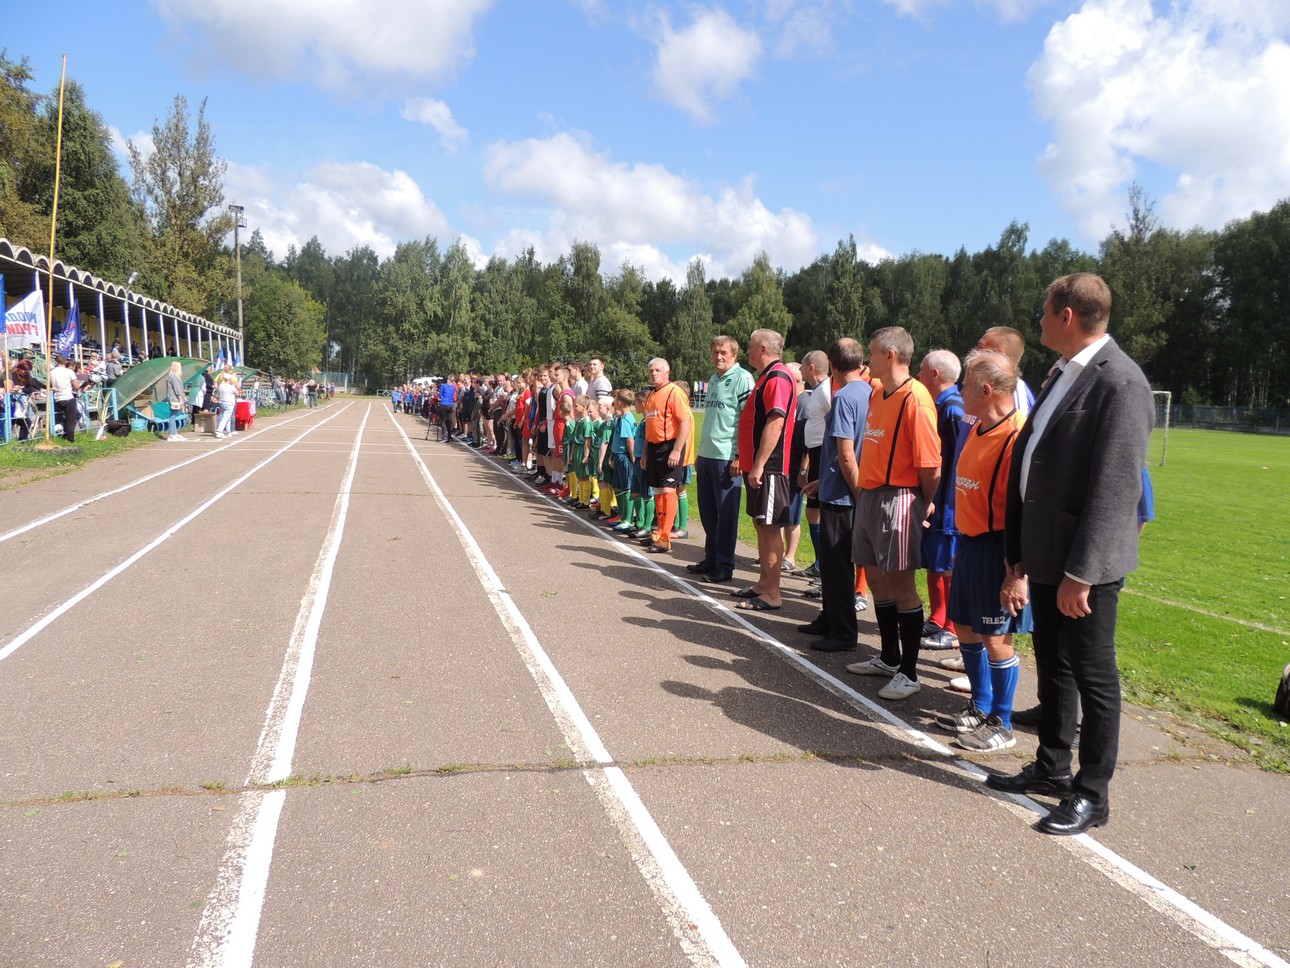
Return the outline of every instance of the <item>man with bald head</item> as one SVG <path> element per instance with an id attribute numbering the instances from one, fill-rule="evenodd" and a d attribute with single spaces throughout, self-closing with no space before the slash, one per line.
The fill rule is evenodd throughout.
<path id="1" fill-rule="evenodd" d="M 1023 334 L 1014 328 L 1002 326 L 988 328 L 977 343 L 976 348 L 1000 353 L 1010 360 L 1018 375 L 1016 387 L 1014 391 L 1014 404 L 1020 416 L 1025 417 L 1029 413 L 1035 398 L 1031 389 L 1020 376 L 1020 362 L 1025 350 L 1025 339 Z"/>
<path id="2" fill-rule="evenodd" d="M 772 329 L 758 329 L 750 335 L 748 358 L 758 375 L 750 398 L 741 415 L 739 429 L 739 463 L 744 472 L 747 491 L 747 513 L 753 518 L 757 537 L 759 568 L 759 580 L 735 593 L 741 600 L 736 607 L 748 611 L 773 611 L 782 608 L 781 587 L 781 565 L 784 555 L 782 528 L 789 523 L 790 494 L 788 484 L 789 462 L 796 411 L 796 382 L 782 359 L 784 337 Z"/>
<path id="3" fill-rule="evenodd" d="M 677 488 L 684 480 L 693 426 L 693 418 L 687 394 L 671 380 L 670 365 L 666 359 L 656 358 L 649 362 L 647 370 L 653 388 L 645 400 L 645 452 L 641 459 L 641 466 L 654 493 L 658 527 L 643 543 L 647 545 L 649 552 L 659 554 L 670 552 L 672 531 L 679 505 Z"/>

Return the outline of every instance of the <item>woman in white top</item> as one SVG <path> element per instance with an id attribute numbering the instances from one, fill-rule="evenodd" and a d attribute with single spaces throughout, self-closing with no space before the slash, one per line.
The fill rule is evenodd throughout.
<path id="1" fill-rule="evenodd" d="M 216 393 L 219 411 L 216 433 L 216 438 L 226 438 L 233 431 L 235 411 L 240 385 L 233 367 L 230 365 L 225 367 L 223 371 L 216 380 Z"/>

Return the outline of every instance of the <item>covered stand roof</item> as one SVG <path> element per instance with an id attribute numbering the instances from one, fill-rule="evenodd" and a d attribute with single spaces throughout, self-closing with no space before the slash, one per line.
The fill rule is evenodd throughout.
<path id="1" fill-rule="evenodd" d="M 104 321 L 121 323 L 124 319 L 124 307 L 127 301 L 131 306 L 188 324 L 192 324 L 212 333 L 236 340 L 239 336 L 235 329 L 214 322 L 134 291 L 128 291 L 125 286 L 102 279 L 85 270 L 64 264 L 60 259 L 53 262 L 54 286 L 53 301 L 55 306 L 70 310 L 68 282 L 84 316 L 98 317 L 98 294 L 102 292 Z M 49 257 L 37 254 L 4 238 L 0 238 L 0 274 L 4 275 L 6 299 L 23 298 L 36 287 L 37 273 L 41 279 L 41 287 L 48 301 Z M 136 310 L 131 308 L 131 321 L 137 322 Z"/>

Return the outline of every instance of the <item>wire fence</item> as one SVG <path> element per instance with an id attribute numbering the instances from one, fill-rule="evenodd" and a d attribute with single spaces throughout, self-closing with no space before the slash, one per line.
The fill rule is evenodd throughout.
<path id="1" fill-rule="evenodd" d="M 1263 408 L 1229 407 L 1177 404 L 1170 408 L 1170 427 L 1223 430 L 1274 435 L 1290 435 L 1290 408 Z"/>

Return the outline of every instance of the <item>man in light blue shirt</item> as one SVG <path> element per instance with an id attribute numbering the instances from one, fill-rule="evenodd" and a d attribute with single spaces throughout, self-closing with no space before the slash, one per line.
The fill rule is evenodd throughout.
<path id="1" fill-rule="evenodd" d="M 687 566 L 687 570 L 710 583 L 726 582 L 732 577 L 742 495 L 742 479 L 737 459 L 740 416 L 754 385 L 753 375 L 738 364 L 739 345 L 731 336 L 719 335 L 711 343 L 714 372 L 710 378 L 705 400 L 703 428 L 697 454 L 696 468 L 699 514 L 705 533 L 704 557 L 701 561 Z"/>

